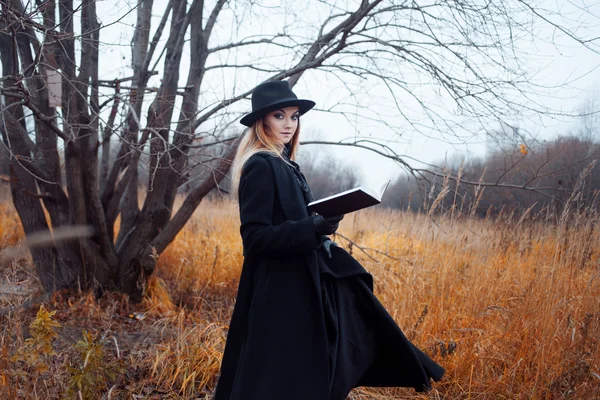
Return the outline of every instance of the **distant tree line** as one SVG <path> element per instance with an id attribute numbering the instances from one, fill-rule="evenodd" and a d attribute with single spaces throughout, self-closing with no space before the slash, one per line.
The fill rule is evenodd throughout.
<path id="1" fill-rule="evenodd" d="M 570 198 L 572 207 L 585 208 L 598 206 L 598 196 L 600 192 L 600 167 L 597 163 L 600 157 L 600 144 L 591 139 L 577 136 L 559 137 L 552 142 L 535 145 L 530 148 L 522 145 L 515 151 L 506 154 L 502 149 L 497 149 L 484 159 L 469 164 L 464 170 L 465 179 L 476 180 L 485 175 L 488 181 L 502 181 L 533 188 L 536 190 L 511 189 L 492 187 L 485 188 L 478 201 L 475 197 L 473 188 L 462 187 L 458 191 L 458 198 L 471 208 L 476 207 L 478 214 L 497 213 L 501 210 L 522 212 L 530 208 L 533 213 L 546 209 L 556 215 L 560 214 Z"/>
<path id="2" fill-rule="evenodd" d="M 483 157 L 465 161 L 455 158 L 445 164 L 445 168 L 437 168 L 435 176 L 426 174 L 417 178 L 409 174 L 403 173 L 393 180 L 384 197 L 383 207 L 419 212 L 428 211 L 434 206 L 440 211 L 483 216 L 503 212 L 513 212 L 518 216 L 527 210 L 534 213 L 545 210 L 558 215 L 571 197 L 571 207 L 598 207 L 600 203 L 600 165 L 594 164 L 600 160 L 600 143 L 590 135 L 580 133 L 526 146 L 518 143 L 498 144 Z M 361 185 L 362 180 L 356 166 L 336 156 L 333 149 L 305 146 L 300 153 L 298 161 L 316 199 Z M 215 156 L 206 155 L 202 146 L 196 152 L 192 152 L 190 173 L 179 191 L 185 193 L 206 179 L 211 170 L 205 167 Z M 211 192 L 210 198 L 224 198 L 229 196 L 227 179 Z M 5 149 L 0 149 L 0 175 L 8 175 L 8 155 Z M 501 183 L 510 182 L 514 187 L 477 186 L 471 183 L 480 181 Z M 458 182 L 444 179 L 450 170 L 461 176 Z M 209 145 L 213 151 L 226 150 L 227 143 Z M 143 162 L 139 166 L 139 175 L 147 180 L 148 174 Z"/>
<path id="3" fill-rule="evenodd" d="M 404 175 L 396 179 L 389 188 L 384 204 L 389 207 L 416 210 L 428 210 L 435 205 L 441 211 L 452 211 L 483 216 L 502 212 L 520 215 L 527 210 L 534 213 L 545 210 L 554 215 L 559 215 L 567 203 L 576 208 L 598 207 L 600 191 L 600 165 L 596 165 L 600 158 L 600 143 L 591 138 L 577 135 L 556 138 L 552 141 L 529 145 L 513 143 L 512 147 L 500 145 L 490 150 L 485 157 L 467 161 L 454 160 L 444 169 L 440 168 L 434 171 L 436 175 L 426 174 L 418 180 L 411 176 Z M 457 180 L 447 180 L 450 171 L 460 178 Z M 509 183 L 511 187 L 498 187 L 493 184 Z M 476 185 L 485 181 L 488 185 Z"/>

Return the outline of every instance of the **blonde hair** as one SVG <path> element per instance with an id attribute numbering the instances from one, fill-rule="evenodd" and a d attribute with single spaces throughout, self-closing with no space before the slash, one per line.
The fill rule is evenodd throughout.
<path id="1" fill-rule="evenodd" d="M 287 162 L 282 155 L 284 144 L 276 140 L 276 138 L 265 124 L 263 118 L 258 118 L 251 127 L 246 130 L 237 150 L 232 166 L 232 183 L 231 192 L 237 199 L 239 182 L 243 168 L 246 162 L 254 155 L 261 152 L 267 153 L 280 158 Z M 291 150 L 288 156 L 291 160 L 295 160 L 297 150 L 299 141 L 300 125 L 298 120 L 298 125 L 291 142 Z"/>

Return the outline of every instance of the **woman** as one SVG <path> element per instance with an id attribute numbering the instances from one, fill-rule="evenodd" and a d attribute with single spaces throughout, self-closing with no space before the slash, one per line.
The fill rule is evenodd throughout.
<path id="1" fill-rule="evenodd" d="M 420 391 L 430 389 L 430 379 L 439 380 L 445 371 L 409 342 L 372 292 L 372 278 L 355 259 L 325 236 L 334 233 L 342 217 L 327 218 L 308 214 L 306 206 L 312 199 L 309 187 L 294 160 L 300 132 L 299 117 L 314 106 L 315 102 L 297 99 L 286 80 L 260 84 L 252 94 L 252 112 L 241 119 L 241 123 L 249 127 L 239 147 L 233 168 L 234 187 L 238 190 L 244 257 L 244 262 L 215 396 L 215 400 L 343 400 L 352 388 L 359 386 L 395 386 L 412 387 Z"/>

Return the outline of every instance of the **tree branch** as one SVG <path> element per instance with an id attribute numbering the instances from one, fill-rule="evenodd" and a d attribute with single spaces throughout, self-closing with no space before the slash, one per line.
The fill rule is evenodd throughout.
<path id="1" fill-rule="evenodd" d="M 399 163 L 417 179 L 419 179 L 418 175 L 422 177 L 426 174 L 436 177 L 447 177 L 452 181 L 474 186 L 485 187 L 498 187 L 532 191 L 556 201 L 560 200 L 544 191 L 556 191 L 556 188 L 548 187 L 539 187 L 493 182 L 484 182 L 465 180 L 454 175 L 450 175 L 427 169 L 413 167 L 396 154 L 390 147 L 380 144 L 381 147 L 391 152 L 390 154 L 356 142 L 340 142 L 318 141 L 303 141 L 300 145 L 323 145 L 346 146 L 364 149 L 375 153 L 383 157 Z"/>

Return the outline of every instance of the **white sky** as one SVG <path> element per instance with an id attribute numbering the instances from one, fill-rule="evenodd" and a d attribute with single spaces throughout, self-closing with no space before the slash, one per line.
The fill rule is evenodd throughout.
<path id="1" fill-rule="evenodd" d="M 412 87 L 422 99 L 437 110 L 447 109 L 443 113 L 462 130 L 462 139 L 449 143 L 435 131 L 418 133 L 399 117 L 384 88 L 369 81 L 356 94 L 356 105 L 374 112 L 381 111 L 388 124 L 396 128 L 396 133 L 383 125 L 356 118 L 314 110 L 302 117 L 303 131 L 323 140 L 339 140 L 360 135 L 375 138 L 394 141 L 393 146 L 398 153 L 428 162 L 439 161 L 456 153 L 473 156 L 482 155 L 485 151 L 485 135 L 481 127 L 469 120 L 457 116 L 452 103 L 437 93 L 437 88 L 418 84 L 424 78 L 403 70 L 398 72 L 416 84 Z M 539 85 L 535 94 L 530 94 L 539 104 L 552 110 L 574 114 L 586 99 L 598 95 L 600 55 L 575 42 L 546 24 L 531 25 L 538 38 L 526 38 L 517 44 L 524 54 L 519 60 L 527 71 L 534 72 L 535 84 Z M 232 36 L 238 40 L 253 34 L 281 31 L 281 27 L 293 22 L 287 32 L 299 34 L 306 30 L 307 41 L 315 31 L 310 26 L 317 26 L 331 5 L 344 5 L 349 2 L 338 0 L 325 3 L 284 0 L 271 0 L 249 10 L 243 1 L 233 1 L 230 8 L 222 12 L 214 36 L 213 45 Z M 109 0 L 97 2 L 99 19 L 109 27 L 101 31 L 101 42 L 106 43 L 101 48 L 101 79 L 107 80 L 131 75 L 130 63 L 131 51 L 130 46 L 136 17 L 134 0 L 120 1 Z M 208 73 L 202 86 L 201 107 L 251 88 L 270 75 L 254 71 L 239 72 L 229 69 Z M 581 36 L 590 37 L 594 32 L 587 30 L 593 28 L 600 34 L 600 3 L 582 0 L 565 2 L 543 0 L 536 3 L 553 11 L 561 11 L 562 22 L 570 28 L 577 27 Z M 317 71 L 307 71 L 295 89 L 299 97 L 313 99 L 317 104 L 317 108 L 329 108 L 340 100 L 348 101 L 349 95 L 344 88 L 345 83 Z M 395 164 L 367 151 L 342 147 L 334 151 L 362 172 L 366 183 L 374 184 L 397 175 L 402 170 Z M 576 119 L 567 117 L 554 118 L 524 113 L 509 121 L 535 137 L 546 139 L 567 133 L 576 126 Z M 224 52 L 210 57 L 207 65 L 261 59 L 264 66 L 294 63 L 294 53 L 264 54 L 270 47 L 261 47 L 250 51 Z M 418 120 L 424 116 L 407 94 L 398 93 L 397 98 L 403 111 Z M 161 9 L 167 2 L 163 0 L 155 0 L 151 37 L 161 16 Z M 181 86 L 185 84 L 190 51 L 186 48 L 182 63 Z M 150 83 L 158 86 L 162 68 L 162 61 L 157 68 L 159 74 Z M 237 105 L 239 111 L 250 109 L 249 101 Z M 501 126 L 491 123 L 486 129 L 497 130 Z M 307 147 L 312 151 L 320 151 L 315 146 Z M 464 136 L 465 130 L 475 135 Z M 235 22 L 243 18 L 242 25 Z M 340 108 L 349 111 L 351 107 Z"/>
<path id="2" fill-rule="evenodd" d="M 576 114 L 586 99 L 600 96 L 599 88 L 600 80 L 600 55 L 573 41 L 547 25 L 538 31 L 539 39 L 523 44 L 530 48 L 529 57 L 522 60 L 527 70 L 539 71 L 536 75 L 537 83 L 549 87 L 539 89 L 539 93 L 536 97 L 539 103 L 552 110 L 569 114 Z M 432 132 L 433 137 L 427 137 L 409 128 L 402 131 L 402 137 L 395 146 L 397 152 L 427 162 L 439 162 L 445 158 L 483 156 L 486 150 L 485 135 L 473 136 L 463 143 L 449 143 Z M 533 137 L 548 140 L 577 129 L 579 122 L 577 118 L 569 117 L 530 115 L 525 114 L 522 118 L 508 121 Z M 350 156 L 363 169 L 366 182 L 374 185 L 388 177 L 392 178 L 400 171 L 397 165 L 365 150 L 350 151 L 345 148 L 336 153 Z M 303 118 L 304 127 L 310 127 L 321 132 L 320 138 L 339 139 L 354 135 L 354 128 L 341 116 L 316 111 L 308 114 Z M 596 28 L 596 34 L 600 35 L 600 4 L 596 2 L 573 2 L 578 4 L 587 3 L 589 13 L 584 13 L 562 1 L 552 2 L 544 1 L 543 5 L 553 10 L 561 10 L 569 25 L 591 26 Z M 311 73 L 307 73 L 302 94 L 309 95 L 318 103 L 326 100 L 328 96 L 327 90 L 309 89 Z M 369 129 L 369 134 L 380 137 L 393 136 L 386 128 L 380 126 Z M 587 37 L 589 33 L 582 29 L 578 32 Z M 481 132 L 481 127 L 473 125 L 473 130 Z M 499 124 L 489 128 L 495 130 L 500 128 Z"/>

